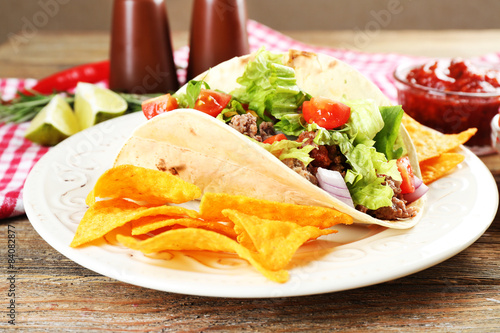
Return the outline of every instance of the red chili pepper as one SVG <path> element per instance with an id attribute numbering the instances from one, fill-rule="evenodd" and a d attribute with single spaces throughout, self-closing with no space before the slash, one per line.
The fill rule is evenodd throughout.
<path id="1" fill-rule="evenodd" d="M 36 85 L 30 89 L 42 94 L 50 94 L 56 92 L 63 92 L 76 87 L 78 82 L 95 83 L 109 78 L 109 60 L 103 61 L 76 66 L 51 75 L 38 81 Z M 30 94 L 29 90 L 22 93 Z"/>

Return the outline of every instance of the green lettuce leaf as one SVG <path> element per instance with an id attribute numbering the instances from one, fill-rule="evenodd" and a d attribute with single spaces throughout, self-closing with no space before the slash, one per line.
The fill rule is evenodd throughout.
<path id="1" fill-rule="evenodd" d="M 294 113 L 290 114 L 283 115 L 281 119 L 274 126 L 275 130 L 283 133 L 286 135 L 295 136 L 299 136 L 304 130 L 304 125 L 305 121 L 302 114 L 297 114 Z"/>
<path id="2" fill-rule="evenodd" d="M 288 140 L 280 140 L 282 141 L 277 141 L 271 144 L 267 144 L 255 141 L 259 145 L 270 152 L 278 158 L 282 160 L 289 158 L 293 158 L 297 159 L 301 161 L 306 165 L 313 161 L 309 154 L 312 149 L 315 149 L 315 147 L 311 145 L 307 145 L 303 147 L 301 142 L 294 141 Z"/>
<path id="3" fill-rule="evenodd" d="M 374 139 L 375 143 L 374 145 L 378 152 L 384 153 L 388 160 L 400 158 L 405 152 L 404 147 L 398 140 L 401 122 L 404 112 L 401 106 L 384 106 L 379 108 L 382 117 L 384 122 L 384 127 L 377 134 Z"/>
<path id="4" fill-rule="evenodd" d="M 393 190 L 389 186 L 385 186 L 381 184 L 385 179 L 379 177 L 374 179 L 364 179 L 364 178 L 357 182 L 357 186 L 351 189 L 348 183 L 348 187 L 352 198 L 355 205 L 359 204 L 364 206 L 370 209 L 377 209 L 381 207 L 391 206 L 392 202 Z"/>
<path id="5" fill-rule="evenodd" d="M 279 119 L 287 114 L 294 113 L 298 113 L 297 109 L 306 98 L 306 94 L 300 90 L 296 83 L 295 72 L 293 68 L 283 65 L 283 55 L 272 53 L 261 48 L 256 54 L 255 59 L 248 63 L 242 76 L 236 80 L 242 86 L 234 90 L 231 94 L 240 101 L 249 105 L 249 109 L 255 111 L 260 117 L 266 121 L 272 120 L 272 117 Z"/>
<path id="6" fill-rule="evenodd" d="M 378 107 L 374 101 L 369 99 L 364 100 L 347 100 L 343 102 L 351 108 L 351 113 L 348 124 L 350 128 L 349 137 L 353 138 L 355 143 L 362 143 L 368 146 L 373 146 L 374 142 L 373 140 L 378 132 L 384 127 L 384 121 Z"/>
<path id="7" fill-rule="evenodd" d="M 369 147 L 363 144 L 358 144 L 345 154 L 348 162 L 353 168 L 347 172 L 345 179 L 348 188 L 355 204 L 359 204 L 373 210 L 383 207 L 392 205 L 392 197 L 394 194 L 393 190 L 388 186 L 382 184 L 385 179 L 377 176 L 380 174 L 390 176 L 397 180 L 402 180 L 397 168 L 395 160 L 387 161 L 384 154 L 377 152 L 374 147 Z"/>

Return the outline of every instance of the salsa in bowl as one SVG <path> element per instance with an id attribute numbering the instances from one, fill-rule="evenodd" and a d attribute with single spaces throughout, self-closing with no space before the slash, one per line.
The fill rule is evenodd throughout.
<path id="1" fill-rule="evenodd" d="M 473 62 L 461 59 L 440 59 L 418 64 L 402 64 L 395 70 L 394 75 L 398 92 L 398 102 L 408 114 L 421 123 L 446 134 L 453 134 L 474 127 L 479 131 L 466 143 L 478 153 L 484 153 L 490 150 L 491 119 L 499 112 L 500 102 L 500 68 L 496 68 L 489 64 Z"/>

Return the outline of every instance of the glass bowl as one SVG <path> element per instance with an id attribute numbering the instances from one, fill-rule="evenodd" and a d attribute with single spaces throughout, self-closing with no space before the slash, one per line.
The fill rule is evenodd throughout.
<path id="1" fill-rule="evenodd" d="M 422 124 L 447 134 L 458 133 L 469 128 L 475 127 L 479 131 L 466 143 L 475 153 L 483 155 L 492 152 L 491 145 L 491 121 L 494 116 L 499 113 L 500 103 L 500 90 L 492 92 L 465 92 L 447 91 L 425 86 L 408 81 L 407 77 L 410 70 L 423 66 L 423 62 L 416 64 L 402 64 L 395 69 L 394 75 L 398 96 L 398 103 L 402 105 L 405 112 Z M 477 66 L 488 66 L 483 63 Z"/>

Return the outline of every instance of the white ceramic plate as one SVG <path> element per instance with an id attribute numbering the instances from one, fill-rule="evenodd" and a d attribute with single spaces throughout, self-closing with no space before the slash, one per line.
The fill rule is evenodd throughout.
<path id="1" fill-rule="evenodd" d="M 144 121 L 142 114 L 136 113 L 102 123 L 69 138 L 54 148 L 37 163 L 29 175 L 24 188 L 24 202 L 27 215 L 37 232 L 55 249 L 73 261 L 100 274 L 131 284 L 169 292 L 208 296 L 252 298 L 307 295 L 338 291 L 372 285 L 405 276 L 427 268 L 448 259 L 466 248 L 481 236 L 492 222 L 498 207 L 498 193 L 495 181 L 486 166 L 469 150 L 462 148 L 465 160 L 454 173 L 431 184 L 424 216 L 417 226 L 409 230 L 396 230 L 364 225 L 339 226 L 339 233 L 324 237 L 301 248 L 295 256 L 289 269 L 291 278 L 286 284 L 274 283 L 263 277 L 246 262 L 231 255 L 197 252 L 183 253 L 173 252 L 147 257 L 135 251 L 104 242 L 99 246 L 91 246 L 75 249 L 69 247 L 79 221 L 87 208 L 84 199 L 102 173 L 112 165 L 117 152 L 136 126 Z"/>

